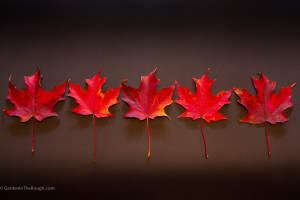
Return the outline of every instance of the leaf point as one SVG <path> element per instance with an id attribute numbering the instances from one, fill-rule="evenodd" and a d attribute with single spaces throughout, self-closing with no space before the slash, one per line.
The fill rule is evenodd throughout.
<path id="1" fill-rule="evenodd" d="M 260 76 L 260 79 L 263 75 L 262 72 L 257 72 L 256 74 Z"/>

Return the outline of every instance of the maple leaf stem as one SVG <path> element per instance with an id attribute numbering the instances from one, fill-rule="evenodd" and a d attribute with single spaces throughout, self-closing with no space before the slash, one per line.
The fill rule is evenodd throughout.
<path id="1" fill-rule="evenodd" d="M 96 149 L 96 128 L 95 119 L 95 115 L 93 115 L 94 129 L 94 137 L 95 135 L 94 144 L 94 150 L 93 159 L 95 163 L 96 161 L 95 157 Z"/>
<path id="2" fill-rule="evenodd" d="M 148 123 L 149 125 L 148 121 L 148 117 L 147 120 L 147 125 L 148 139 L 148 155 L 147 155 L 149 159 L 150 157 L 150 138 L 149 131 L 149 127 Z"/>
<path id="3" fill-rule="evenodd" d="M 203 120 L 201 117 L 201 129 L 204 142 L 205 148 L 205 157 L 208 158 L 207 150 L 206 141 L 203 130 Z"/>
<path id="4" fill-rule="evenodd" d="M 32 153 L 34 153 L 34 139 L 35 125 L 35 117 L 33 117 L 33 136 L 32 149 Z"/>
<path id="5" fill-rule="evenodd" d="M 270 151 L 268 138 L 267 129 L 267 124 L 265 120 L 265 130 L 267 143 L 268 151 L 268 156 L 272 155 L 271 154 Z"/>

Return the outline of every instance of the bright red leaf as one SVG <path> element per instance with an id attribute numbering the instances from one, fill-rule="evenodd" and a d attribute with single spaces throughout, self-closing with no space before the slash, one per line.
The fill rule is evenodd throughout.
<path id="1" fill-rule="evenodd" d="M 207 73 L 200 79 L 194 79 L 196 86 L 196 91 L 193 95 L 188 88 L 184 88 L 180 86 L 176 81 L 176 83 L 178 90 L 178 94 L 179 98 L 175 102 L 183 106 L 187 110 L 183 114 L 178 117 L 192 118 L 194 120 L 201 118 L 201 128 L 205 146 L 205 151 L 206 157 L 208 157 L 207 153 L 206 142 L 203 131 L 203 127 L 202 120 L 203 118 L 208 124 L 211 121 L 218 121 L 222 119 L 228 119 L 224 115 L 218 112 L 218 111 L 223 105 L 231 103 L 228 100 L 231 95 L 232 90 L 228 91 L 223 91 L 219 92 L 215 97 L 211 91 L 211 87 L 215 80 L 210 80 Z"/>
<path id="2" fill-rule="evenodd" d="M 147 127 L 149 147 L 148 150 L 148 159 L 150 156 L 150 139 L 148 121 L 149 118 L 153 119 L 158 116 L 169 116 L 165 113 L 164 108 L 172 103 L 172 97 L 175 85 L 167 88 L 163 88 L 161 91 L 157 91 L 156 88 L 159 82 L 159 79 L 156 79 L 155 76 L 156 69 L 147 76 L 141 76 L 141 82 L 140 87 L 137 89 L 131 87 L 124 84 L 122 84 L 123 96 L 122 100 L 127 103 L 130 107 L 129 111 L 126 113 L 125 118 L 137 118 L 141 121 L 142 120 L 147 119 Z"/>
<path id="3" fill-rule="evenodd" d="M 103 93 L 101 87 L 106 82 L 106 78 L 100 78 L 99 74 L 100 72 L 100 68 L 98 72 L 94 77 L 90 79 L 86 79 L 86 83 L 88 84 L 88 90 L 83 90 L 79 84 L 73 84 L 69 83 L 70 93 L 67 95 L 76 99 L 76 101 L 79 105 L 71 111 L 78 114 L 83 115 L 93 115 L 94 127 L 95 140 L 94 145 L 94 153 L 93 158 L 95 162 L 96 142 L 96 134 L 95 115 L 97 118 L 106 117 L 110 117 L 114 116 L 109 112 L 109 107 L 120 102 L 116 99 L 118 98 L 120 92 L 121 86 L 114 89 L 109 89 L 107 92 Z"/>
<path id="4" fill-rule="evenodd" d="M 284 110 L 292 106 L 293 104 L 291 101 L 291 91 L 295 84 L 292 85 L 286 88 L 281 88 L 281 90 L 276 94 L 273 92 L 276 86 L 276 81 L 269 81 L 262 73 L 260 79 L 256 79 L 252 77 L 254 85 L 257 91 L 256 96 L 252 96 L 246 89 L 235 89 L 235 93 L 240 97 L 239 103 L 243 105 L 248 111 L 247 115 L 242 119 L 240 121 L 249 123 L 253 124 L 257 124 L 264 123 L 265 125 L 265 129 L 268 148 L 268 155 L 270 155 L 270 151 L 267 132 L 266 122 L 273 124 L 279 122 L 283 123 L 289 120 L 288 116 L 284 112 Z"/>
<path id="5" fill-rule="evenodd" d="M 61 85 L 56 87 L 52 90 L 48 92 L 44 91 L 41 87 L 40 81 L 42 76 L 39 74 L 39 69 L 35 74 L 29 77 L 25 76 L 25 82 L 28 88 L 24 91 L 17 89 L 11 82 L 11 76 L 9 79 L 9 93 L 7 97 L 15 106 L 12 109 L 6 110 L 3 112 L 10 116 L 17 116 L 21 118 L 20 122 L 26 122 L 33 117 L 33 135 L 32 152 L 34 152 L 34 120 L 42 121 L 44 119 L 51 116 L 55 116 L 58 117 L 57 113 L 55 112 L 53 108 L 58 101 L 64 100 L 63 96 L 65 92 L 65 88 L 67 83 L 67 81 Z"/>

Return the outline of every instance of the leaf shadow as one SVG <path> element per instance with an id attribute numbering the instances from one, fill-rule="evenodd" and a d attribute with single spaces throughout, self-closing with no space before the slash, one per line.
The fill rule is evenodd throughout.
<path id="1" fill-rule="evenodd" d="M 16 137 L 29 134 L 32 129 L 32 124 L 31 120 L 27 122 L 20 122 L 20 118 L 16 117 L 10 117 L 12 118 L 11 120 L 12 122 L 6 126 L 7 129 L 9 133 Z"/>
<path id="2" fill-rule="evenodd" d="M 278 123 L 274 125 L 268 124 L 267 123 L 267 127 L 268 135 L 269 135 L 276 139 L 280 138 L 286 134 L 287 132 L 284 124 L 282 123 Z"/>
<path id="3" fill-rule="evenodd" d="M 126 119 L 127 124 L 124 130 L 126 135 L 131 138 L 138 138 L 142 137 L 142 133 L 145 132 L 146 134 L 147 130 L 146 123 L 143 123 L 143 121 L 139 121 L 138 119 L 132 118 L 124 118 L 125 121 Z M 121 111 L 123 117 L 127 112 L 128 112 L 129 108 L 128 104 L 124 102 L 123 101 Z"/>
<path id="4" fill-rule="evenodd" d="M 69 97 L 69 103 L 68 107 L 70 110 L 68 109 L 66 112 L 66 116 L 67 116 L 74 119 L 75 120 L 77 120 L 77 122 L 75 126 L 78 127 L 83 128 L 87 128 L 93 120 L 91 116 L 79 115 L 81 114 L 73 113 L 74 112 L 70 111 L 79 105 L 76 103 L 74 98 Z"/>
<path id="5" fill-rule="evenodd" d="M 49 117 L 44 120 L 40 122 L 40 121 L 35 120 L 35 134 L 39 135 L 40 134 L 46 134 L 51 132 L 56 128 L 58 127 L 60 123 L 60 119 L 59 119 L 56 117 Z"/>
<path id="6" fill-rule="evenodd" d="M 131 138 L 141 138 L 143 135 L 143 133 L 147 134 L 147 130 L 146 123 L 143 122 L 145 121 L 139 121 L 138 119 L 132 118 L 125 118 L 125 119 L 127 122 L 127 124 L 124 130 L 126 135 Z"/>
<path id="7" fill-rule="evenodd" d="M 232 95 L 234 99 L 231 104 L 232 106 L 236 106 L 235 107 L 237 111 L 237 121 L 240 123 L 238 124 L 243 124 L 245 123 L 238 121 L 244 118 L 246 116 L 247 112 L 246 108 L 241 104 L 238 102 L 239 98 L 236 94 L 237 93 L 233 92 L 235 94 L 233 95 Z M 233 104 L 234 101 L 234 105 Z"/>
<path id="8" fill-rule="evenodd" d="M 166 134 L 166 132 L 165 123 L 166 123 L 170 121 L 167 117 L 157 117 L 153 120 L 149 119 L 149 131 L 150 135 L 151 135 L 156 138 L 165 138 Z"/>
<path id="9" fill-rule="evenodd" d="M 66 100 L 62 100 L 62 101 L 57 102 L 54 107 L 55 112 L 60 116 L 59 114 L 61 110 L 65 104 Z"/>
<path id="10" fill-rule="evenodd" d="M 99 118 L 95 117 L 95 121 L 96 127 L 104 127 L 113 122 L 113 117 L 105 117 Z M 92 118 L 91 120 L 93 120 Z"/>
<path id="11" fill-rule="evenodd" d="M 139 138 L 143 136 L 143 134 L 147 134 L 147 121 L 146 119 L 141 121 L 135 118 L 125 118 L 126 121 L 128 121 L 126 126 L 125 128 L 125 132 L 128 137 L 135 138 Z M 170 120 L 165 117 L 157 117 L 153 120 L 151 119 L 150 118 L 148 122 L 149 126 L 149 132 L 150 136 L 152 136 L 156 138 L 164 138 L 166 134 L 166 130 L 164 125 L 166 120 Z M 128 110 L 128 106 L 125 102 L 122 107 L 122 111 L 123 117 L 125 114 Z"/>
<path id="12" fill-rule="evenodd" d="M 283 123 L 279 123 L 273 124 L 267 123 L 267 130 L 268 136 L 271 136 L 277 139 L 280 138 L 286 134 L 286 130 Z M 240 124 L 244 124 L 256 127 L 261 132 L 265 134 L 265 127 L 264 123 L 258 124 L 251 124 L 239 121 Z"/>

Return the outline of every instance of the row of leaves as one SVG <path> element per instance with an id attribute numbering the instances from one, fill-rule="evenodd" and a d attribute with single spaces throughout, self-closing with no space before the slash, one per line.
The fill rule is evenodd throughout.
<path id="1" fill-rule="evenodd" d="M 42 77 L 38 71 L 33 75 L 29 77 L 25 76 L 25 82 L 28 88 L 24 91 L 17 89 L 11 82 L 11 76 L 9 79 L 9 93 L 7 97 L 14 105 L 14 107 L 3 111 L 10 116 L 17 116 L 21 118 L 21 122 L 25 122 L 33 117 L 33 133 L 32 152 L 34 152 L 34 123 L 35 119 L 39 121 L 51 116 L 58 116 L 54 109 L 55 104 L 59 101 L 64 100 L 65 89 L 68 82 L 70 93 L 67 95 L 74 98 L 79 105 L 71 111 L 81 115 L 93 115 L 95 140 L 93 159 L 95 162 L 96 146 L 96 133 L 95 118 L 108 117 L 114 116 L 109 111 L 109 107 L 118 103 L 118 99 L 121 87 L 124 94 L 122 100 L 131 107 L 124 117 L 127 118 L 137 118 L 140 120 L 147 120 L 147 129 L 149 145 L 148 148 L 148 159 L 150 156 L 150 139 L 148 121 L 158 116 L 163 116 L 170 117 L 165 113 L 164 108 L 172 103 L 173 92 L 176 84 L 179 98 L 175 102 L 183 106 L 187 110 L 180 117 L 191 118 L 194 120 L 201 118 L 201 129 L 205 146 L 205 156 L 208 157 L 205 137 L 203 130 L 203 118 L 208 124 L 211 121 L 217 121 L 228 118 L 218 112 L 223 105 L 231 103 L 228 100 L 233 91 L 240 97 L 238 102 L 244 106 L 248 111 L 247 115 L 239 121 L 255 124 L 264 123 L 268 149 L 268 156 L 270 153 L 266 123 L 276 124 L 278 122 L 282 123 L 289 120 L 288 116 L 283 111 L 294 104 L 291 101 L 291 91 L 295 84 L 283 89 L 282 87 L 278 94 L 273 93 L 276 85 L 276 81 L 269 81 L 262 73 L 259 79 L 252 77 L 257 92 L 256 96 L 252 96 L 246 89 L 240 89 L 234 88 L 229 91 L 220 91 L 215 97 L 211 91 L 211 87 L 215 80 L 210 80 L 207 73 L 199 79 L 193 79 L 196 85 L 196 92 L 193 94 L 188 88 L 184 88 L 179 85 L 177 81 L 172 86 L 164 88 L 160 91 L 155 90 L 160 80 L 155 78 L 156 69 L 147 76 L 142 76 L 140 87 L 136 89 L 124 84 L 114 89 L 110 89 L 104 93 L 102 91 L 102 85 L 106 82 L 106 78 L 100 78 L 100 68 L 98 72 L 92 79 L 85 79 L 88 86 L 87 90 L 82 89 L 79 84 L 73 84 L 68 81 L 48 92 L 42 90 L 40 82 Z"/>

